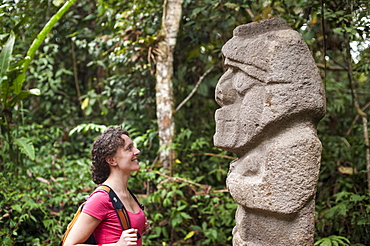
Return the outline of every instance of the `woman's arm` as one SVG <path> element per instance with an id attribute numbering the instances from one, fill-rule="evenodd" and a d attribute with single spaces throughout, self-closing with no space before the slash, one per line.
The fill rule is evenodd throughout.
<path id="1" fill-rule="evenodd" d="M 100 220 L 94 217 L 83 212 L 79 215 L 79 216 L 68 235 L 64 244 L 66 246 L 74 246 L 79 245 L 86 246 L 86 244 L 83 244 L 89 237 L 93 232 L 100 222 Z"/>

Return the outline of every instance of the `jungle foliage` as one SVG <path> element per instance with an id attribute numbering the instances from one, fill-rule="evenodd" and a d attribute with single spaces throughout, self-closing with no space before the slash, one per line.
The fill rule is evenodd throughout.
<path id="1" fill-rule="evenodd" d="M 177 157 L 172 176 L 157 163 L 158 147 L 155 101 L 155 57 L 158 32 L 161 25 L 162 1 L 79 0 L 75 1 L 48 0 L 19 1 L 15 0 L 1 0 L 0 5 L 0 83 L 1 87 L 0 184 L 0 245 L 56 245 L 77 207 L 94 188 L 90 175 L 90 147 L 95 137 L 109 125 L 122 125 L 127 128 L 140 151 L 141 171 L 133 175 L 130 185 L 143 203 L 152 226 L 151 233 L 144 237 L 144 245 L 230 245 L 236 205 L 224 187 L 229 163 L 235 156 L 213 147 L 212 137 L 215 127 L 213 115 L 218 106 L 213 98 L 217 81 L 223 72 L 221 46 L 232 37 L 232 30 L 238 25 L 278 15 L 301 34 L 307 43 L 321 71 L 327 97 L 327 114 L 318 127 L 318 133 L 323 145 L 322 163 L 317 195 L 315 245 L 370 245 L 370 197 L 368 185 L 366 155 L 369 148 L 364 131 L 363 116 L 358 114 L 357 104 L 365 115 L 369 115 L 370 97 L 369 7 L 366 0 L 311 1 L 295 0 L 184 0 L 182 20 L 175 53 L 174 101 L 177 107 L 201 80 L 195 94 L 175 113 L 176 137 L 173 147 L 176 151 Z M 42 30 L 64 5 L 66 10 L 43 36 Z"/>

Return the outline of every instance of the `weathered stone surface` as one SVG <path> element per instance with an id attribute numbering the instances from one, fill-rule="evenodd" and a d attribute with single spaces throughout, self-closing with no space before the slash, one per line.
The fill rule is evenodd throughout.
<path id="1" fill-rule="evenodd" d="M 258 22 L 239 26 L 235 29 L 233 38 L 226 43 L 222 49 L 227 70 L 220 79 L 216 88 L 216 101 L 222 107 L 215 112 L 216 132 L 214 136 L 215 146 L 237 154 L 238 159 L 231 163 L 227 181 L 228 188 L 235 201 L 239 204 L 236 216 L 236 225 L 233 232 L 233 245 L 241 246 L 313 245 L 315 197 L 322 148 L 316 132 L 316 125 L 325 113 L 325 95 L 319 72 L 307 46 L 301 36 L 280 19 L 274 18 Z"/>

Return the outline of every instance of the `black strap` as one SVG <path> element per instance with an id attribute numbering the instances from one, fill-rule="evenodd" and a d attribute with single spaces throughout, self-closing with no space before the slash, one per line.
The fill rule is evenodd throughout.
<path id="1" fill-rule="evenodd" d="M 123 230 L 131 229 L 131 225 L 129 217 L 126 209 L 124 205 L 112 188 L 107 185 L 103 184 L 96 189 L 99 190 L 103 190 L 107 192 L 108 192 L 110 199 L 119 219 L 121 226 Z M 144 210 L 144 206 L 140 203 L 139 202 L 134 194 L 129 190 L 130 194 L 134 198 L 135 202 L 139 205 L 140 209 Z M 142 236 L 138 233 L 137 234 L 139 239 Z M 107 187 L 108 189 L 104 188 Z M 105 187 L 100 187 L 103 186 Z"/>
<path id="2" fill-rule="evenodd" d="M 101 189 L 107 191 L 109 195 L 112 202 L 114 208 L 117 209 L 125 209 L 124 205 L 123 204 L 112 188 L 107 185 L 103 184 L 96 189 L 99 190 L 99 187 L 104 186 L 108 188 L 109 188 L 109 193 L 105 188 Z M 141 210 L 144 210 L 144 205 L 140 203 L 134 194 L 129 188 L 128 191 L 129 191 L 131 196 L 133 197 L 135 201 L 139 206 Z"/>

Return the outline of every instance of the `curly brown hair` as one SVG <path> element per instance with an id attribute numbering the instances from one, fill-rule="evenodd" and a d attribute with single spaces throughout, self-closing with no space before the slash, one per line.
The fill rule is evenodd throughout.
<path id="1" fill-rule="evenodd" d="M 123 147 L 125 143 L 124 139 L 120 137 L 123 135 L 123 134 L 129 136 L 128 132 L 120 127 L 110 127 L 105 131 L 94 141 L 91 153 L 92 153 L 92 167 L 91 167 L 93 182 L 97 184 L 101 184 L 109 177 L 110 171 L 109 165 L 106 161 L 106 157 L 114 155 L 119 147 Z"/>

